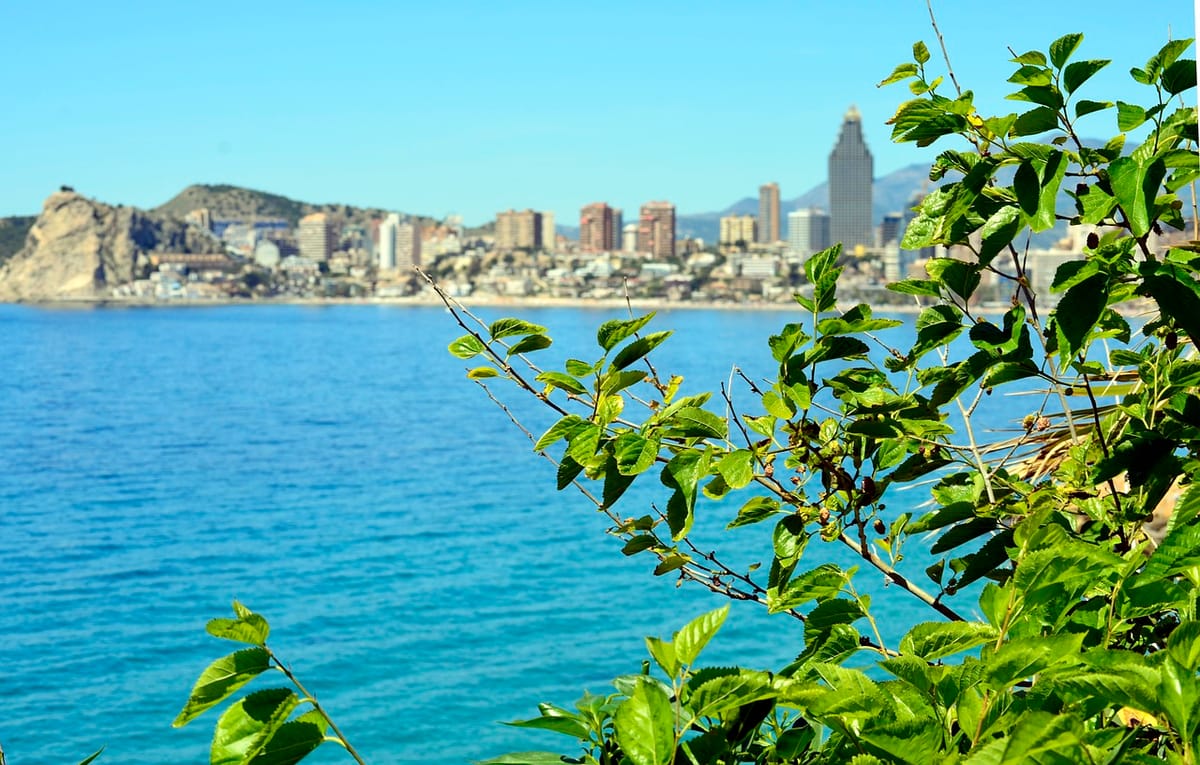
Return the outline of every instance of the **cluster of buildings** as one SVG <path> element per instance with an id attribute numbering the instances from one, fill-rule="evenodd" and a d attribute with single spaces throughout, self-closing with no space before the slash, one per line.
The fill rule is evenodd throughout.
<path id="1" fill-rule="evenodd" d="M 665 200 L 642 203 L 636 217 L 627 221 L 622 208 L 594 201 L 580 209 L 578 238 L 568 238 L 557 232 L 554 212 L 529 209 L 498 211 L 494 224 L 468 235 L 457 216 L 438 222 L 390 213 L 371 213 L 344 207 L 344 215 L 321 211 L 302 217 L 294 227 L 284 219 L 216 220 L 204 209 L 189 213 L 188 220 L 223 242 L 224 255 L 158 254 L 154 263 L 158 271 L 145 288 L 160 298 L 212 293 L 258 297 L 397 297 L 415 294 L 425 288 L 412 269 L 420 265 L 457 296 L 592 298 L 631 296 L 671 300 L 786 301 L 804 287 L 803 264 L 810 255 L 841 241 L 847 265 L 839 291 L 847 297 L 883 303 L 906 299 L 884 289 L 884 284 L 912 275 L 923 276 L 922 262 L 938 253 L 902 250 L 899 245 L 913 212 L 895 212 L 873 221 L 873 158 L 863 136 L 861 114 L 853 106 L 846 113 L 828 162 L 828 206 L 783 211 L 779 183 L 771 182 L 759 186 L 757 213 L 721 217 L 717 242 L 678 236 L 675 205 Z M 1080 244 L 1068 241 L 1060 247 L 1029 252 L 1032 275 L 1039 282 L 1052 277 L 1057 264 L 1078 255 Z M 993 298 L 1004 300 L 998 283 Z M 908 207 L 920 204 L 919 192 Z"/>

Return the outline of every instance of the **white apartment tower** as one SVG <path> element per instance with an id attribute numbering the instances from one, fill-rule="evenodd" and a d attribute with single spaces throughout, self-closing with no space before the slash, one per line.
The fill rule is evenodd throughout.
<path id="1" fill-rule="evenodd" d="M 410 271 L 415 266 L 420 265 L 421 245 L 421 229 L 417 222 L 408 221 L 397 226 L 396 245 L 396 268 L 406 272 Z"/>
<path id="2" fill-rule="evenodd" d="M 379 270 L 394 270 L 397 266 L 397 248 L 398 230 L 400 223 L 398 214 L 393 213 L 388 215 L 381 224 L 379 230 L 378 266 Z"/>

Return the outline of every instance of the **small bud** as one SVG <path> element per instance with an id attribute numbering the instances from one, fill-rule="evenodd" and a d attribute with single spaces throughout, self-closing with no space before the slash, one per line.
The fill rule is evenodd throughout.
<path id="1" fill-rule="evenodd" d="M 1087 237 L 1087 248 L 1095 250 L 1099 245 L 1099 237 L 1096 232 L 1090 232 Z"/>
<path id="2" fill-rule="evenodd" d="M 873 527 L 876 533 L 882 535 L 886 533 L 886 527 L 883 521 L 877 518 L 874 522 Z"/>

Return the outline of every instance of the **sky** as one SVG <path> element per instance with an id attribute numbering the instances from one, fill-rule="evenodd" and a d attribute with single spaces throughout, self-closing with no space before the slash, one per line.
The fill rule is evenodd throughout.
<path id="1" fill-rule="evenodd" d="M 102 201 L 152 208 L 193 183 L 231 183 L 311 202 L 335 202 L 439 217 L 457 213 L 474 226 L 511 207 L 555 211 L 558 223 L 573 224 L 583 205 L 600 200 L 625 209 L 629 220 L 644 201 L 669 199 L 682 214 L 721 210 L 769 181 L 779 182 L 785 201 L 825 180 L 827 158 L 849 105 L 858 106 L 878 177 L 914 162 L 931 162 L 938 150 L 892 144 L 886 121 L 909 95 L 905 86 L 875 87 L 899 63 L 910 60 L 912 42 L 924 39 L 935 55 L 930 67 L 943 68 L 924 0 L 823 0 L 551 2 L 482 0 L 290 2 L 212 0 L 204 3 L 13 0 L 0 8 L 0 216 L 36 213 L 47 195 L 64 183 Z M 1190 0 L 932 0 L 955 73 L 983 113 L 1008 113 L 1021 105 L 1003 101 L 1013 67 L 1009 50 L 1045 49 L 1061 33 L 1083 32 L 1080 57 L 1114 59 L 1084 90 L 1093 99 L 1147 100 L 1128 75 L 1170 38 L 1193 37 L 1195 6 Z M 1106 138 L 1117 132 L 1112 110 L 1086 119 L 1080 132 Z"/>

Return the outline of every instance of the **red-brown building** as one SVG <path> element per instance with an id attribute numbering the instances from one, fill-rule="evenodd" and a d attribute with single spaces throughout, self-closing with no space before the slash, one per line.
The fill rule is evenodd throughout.
<path id="1" fill-rule="evenodd" d="M 601 202 L 596 202 L 581 208 L 579 233 L 580 249 L 584 252 L 606 252 L 618 249 L 616 241 L 617 233 L 614 229 L 614 211 L 608 204 Z"/>

